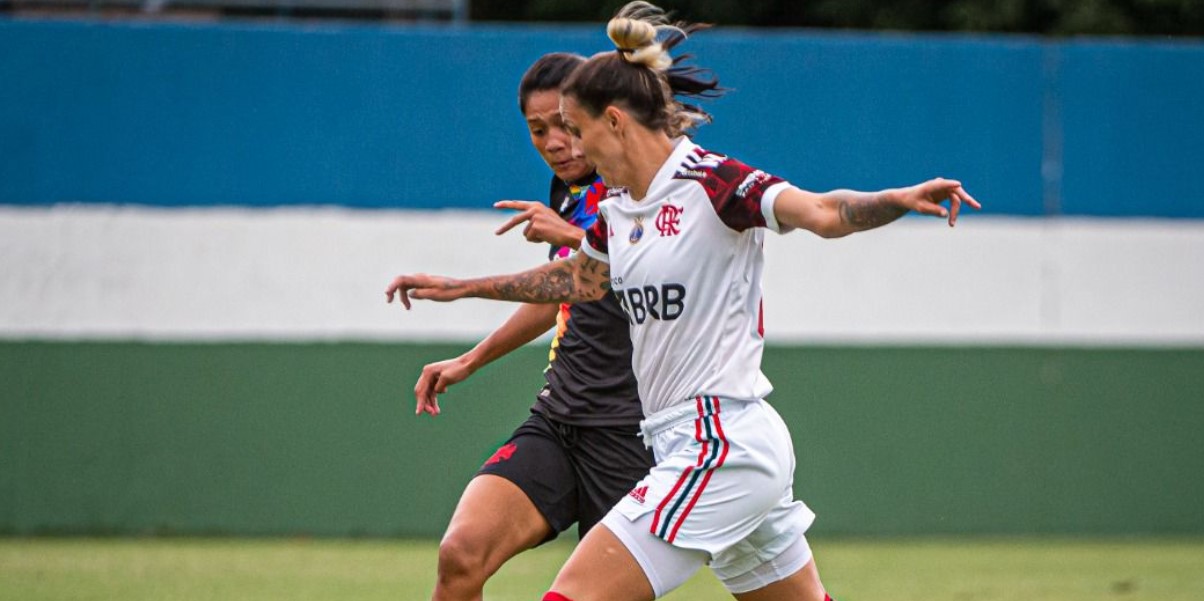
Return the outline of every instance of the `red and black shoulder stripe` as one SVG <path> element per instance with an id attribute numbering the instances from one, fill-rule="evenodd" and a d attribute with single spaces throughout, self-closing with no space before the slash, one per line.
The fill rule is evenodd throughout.
<path id="1" fill-rule="evenodd" d="M 675 173 L 674 178 L 698 181 L 706 192 L 717 214 L 727 226 L 740 232 L 753 227 L 765 227 L 766 223 L 761 205 L 764 193 L 770 187 L 785 180 L 749 166 L 736 159 L 707 151 L 699 147 L 690 152 Z"/>

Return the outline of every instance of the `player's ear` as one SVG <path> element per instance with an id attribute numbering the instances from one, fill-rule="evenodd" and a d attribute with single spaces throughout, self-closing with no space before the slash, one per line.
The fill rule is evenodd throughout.
<path id="1" fill-rule="evenodd" d="M 618 133 L 622 128 L 628 116 L 620 109 L 613 105 L 608 105 L 604 111 L 602 117 L 606 126 L 609 128 L 612 133 Z"/>

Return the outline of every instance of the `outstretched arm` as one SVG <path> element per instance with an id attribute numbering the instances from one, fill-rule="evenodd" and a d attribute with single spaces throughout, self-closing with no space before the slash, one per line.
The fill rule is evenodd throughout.
<path id="1" fill-rule="evenodd" d="M 886 225 L 910 211 L 946 218 L 951 227 L 955 224 L 963 202 L 978 210 L 982 206 L 967 193 L 959 181 L 937 178 L 907 188 L 889 189 L 871 193 L 848 190 L 837 190 L 825 193 L 815 193 L 792 188 L 783 191 L 777 198 L 774 205 L 774 215 L 780 224 L 809 230 L 823 237 L 833 238 Z M 947 200 L 950 204 L 947 210 L 941 203 Z"/>
<path id="2" fill-rule="evenodd" d="M 416 404 L 416 414 L 428 413 L 433 416 L 439 414 L 438 395 L 446 392 L 447 388 L 466 379 L 482 367 L 533 340 L 555 324 L 558 307 L 552 304 L 524 304 L 501 326 L 469 351 L 457 357 L 428 364 L 424 367 L 414 389 Z"/>
<path id="3" fill-rule="evenodd" d="M 569 258 L 547 263 L 537 268 L 516 274 L 463 280 L 423 274 L 397 276 L 386 289 L 387 302 L 392 302 L 396 293 L 406 309 L 410 309 L 410 299 L 425 299 L 444 302 L 470 297 L 532 303 L 552 303 L 592 301 L 602 298 L 610 289 L 610 272 L 608 264 L 591 258 L 584 253 L 579 252 Z"/>

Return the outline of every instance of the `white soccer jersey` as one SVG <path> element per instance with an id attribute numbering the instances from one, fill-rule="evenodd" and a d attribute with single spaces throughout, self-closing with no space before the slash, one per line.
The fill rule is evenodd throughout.
<path id="1" fill-rule="evenodd" d="M 635 202 L 626 190 L 618 189 L 599 205 L 600 217 L 590 229 L 582 249 L 589 257 L 610 263 L 611 284 L 629 318 L 635 372 L 645 415 L 652 415 L 668 407 L 706 395 L 747 401 L 764 398 L 773 388 L 760 369 L 763 347 L 763 324 L 761 316 L 764 229 L 780 230 L 773 213 L 774 200 L 789 183 L 727 157 L 706 151 L 683 137 L 655 176 L 644 199 Z"/>

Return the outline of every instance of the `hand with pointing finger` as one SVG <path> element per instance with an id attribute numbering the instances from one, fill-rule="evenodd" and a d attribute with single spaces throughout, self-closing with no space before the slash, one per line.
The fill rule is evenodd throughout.
<path id="1" fill-rule="evenodd" d="M 521 211 L 512 217 L 494 233 L 501 235 L 523 222 L 527 222 L 522 232 L 527 241 L 534 242 L 545 242 L 557 246 L 565 246 L 577 249 L 584 237 L 584 231 L 561 218 L 553 209 L 539 202 L 511 200 L 505 200 L 494 203 L 495 208 Z"/>

